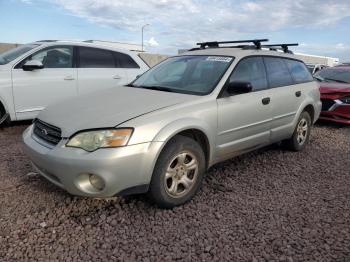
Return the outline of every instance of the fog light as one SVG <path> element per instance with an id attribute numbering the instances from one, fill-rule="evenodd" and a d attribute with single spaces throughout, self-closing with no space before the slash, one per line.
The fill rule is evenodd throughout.
<path id="1" fill-rule="evenodd" d="M 105 188 L 105 184 L 103 180 L 103 179 L 96 175 L 92 174 L 89 175 L 89 180 L 91 184 L 96 190 L 101 191 Z"/>

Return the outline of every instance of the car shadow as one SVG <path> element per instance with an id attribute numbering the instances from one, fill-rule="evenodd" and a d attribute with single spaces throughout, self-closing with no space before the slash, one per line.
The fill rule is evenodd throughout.
<path id="1" fill-rule="evenodd" d="M 322 120 L 318 120 L 315 124 L 317 127 L 326 128 L 330 128 L 339 129 L 345 133 L 350 135 L 350 125 L 334 122 Z"/>

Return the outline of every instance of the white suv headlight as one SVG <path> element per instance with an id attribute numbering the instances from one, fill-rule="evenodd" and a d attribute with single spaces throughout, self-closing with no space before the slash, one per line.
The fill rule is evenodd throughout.
<path id="1" fill-rule="evenodd" d="M 75 147 L 83 149 L 90 152 L 97 150 L 95 149 L 104 148 L 119 147 L 126 146 L 132 134 L 133 130 L 132 128 L 124 128 L 122 129 L 117 129 L 99 130 L 82 132 L 77 134 L 69 140 L 66 146 L 71 147 Z"/>

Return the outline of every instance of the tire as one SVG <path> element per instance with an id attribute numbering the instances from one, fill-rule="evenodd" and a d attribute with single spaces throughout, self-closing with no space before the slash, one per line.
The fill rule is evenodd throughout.
<path id="1" fill-rule="evenodd" d="M 10 124 L 10 117 L 7 117 L 4 121 L 3 119 L 3 118 L 6 114 L 6 111 L 0 102 L 0 128 L 1 127 L 2 127 L 6 126 Z M 2 119 L 3 121 L 1 122 Z"/>
<path id="2" fill-rule="evenodd" d="M 288 149 L 294 151 L 302 151 L 305 147 L 309 140 L 312 123 L 311 122 L 311 118 L 308 112 L 304 111 L 305 112 L 302 112 L 299 118 L 296 126 L 292 136 L 291 138 L 285 141 L 285 144 Z"/>
<path id="3" fill-rule="evenodd" d="M 153 173 L 148 194 L 152 201 L 162 208 L 172 208 L 176 206 L 184 204 L 192 198 L 200 188 L 206 168 L 204 152 L 199 144 L 194 140 L 190 138 L 182 136 L 176 136 L 169 141 L 162 151 L 156 163 Z"/>

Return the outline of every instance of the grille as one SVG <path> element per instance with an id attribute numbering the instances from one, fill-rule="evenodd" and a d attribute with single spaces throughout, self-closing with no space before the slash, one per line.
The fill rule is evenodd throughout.
<path id="1" fill-rule="evenodd" d="M 328 99 L 323 99 L 321 100 L 322 102 L 322 111 L 328 111 L 330 107 L 331 107 L 335 104 L 334 100 Z"/>
<path id="2" fill-rule="evenodd" d="M 60 142 L 61 138 L 61 129 L 59 128 L 46 123 L 40 120 L 36 119 L 34 122 L 34 131 L 33 131 L 35 135 L 36 136 L 46 142 L 52 145 L 56 145 Z"/>

